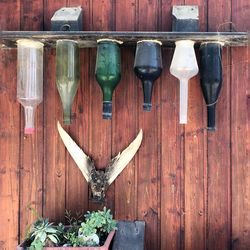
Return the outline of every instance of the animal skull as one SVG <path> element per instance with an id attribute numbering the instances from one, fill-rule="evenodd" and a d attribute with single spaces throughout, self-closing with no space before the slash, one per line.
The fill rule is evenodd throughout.
<path id="1" fill-rule="evenodd" d="M 57 122 L 58 131 L 65 146 L 77 165 L 81 171 L 86 180 L 90 185 L 92 196 L 93 201 L 99 202 L 103 202 L 105 197 L 105 193 L 108 188 L 116 178 L 123 170 L 134 156 L 138 150 L 141 144 L 143 135 L 142 130 L 140 130 L 137 136 L 131 144 L 124 150 L 112 159 L 108 165 L 104 170 L 96 170 L 94 163 L 89 156 L 84 153 L 81 149 L 73 140 L 69 135 L 61 126 L 59 122 Z"/>

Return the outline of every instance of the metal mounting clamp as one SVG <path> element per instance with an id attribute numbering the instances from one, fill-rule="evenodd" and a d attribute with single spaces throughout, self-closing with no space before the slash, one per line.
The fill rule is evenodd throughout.
<path id="1" fill-rule="evenodd" d="M 64 7 L 56 11 L 51 19 L 51 30 L 54 31 L 79 31 L 83 30 L 82 13 L 82 8 L 80 7 Z"/>
<path id="2" fill-rule="evenodd" d="M 172 26 L 172 31 L 181 32 L 199 32 L 199 11 L 198 6 L 186 5 L 185 6 L 181 5 L 180 6 L 174 5 L 172 11 L 172 19 L 173 17 Z"/>

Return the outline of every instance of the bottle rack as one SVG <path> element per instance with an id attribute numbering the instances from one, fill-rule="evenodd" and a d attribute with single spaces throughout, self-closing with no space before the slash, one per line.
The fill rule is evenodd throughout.
<path id="1" fill-rule="evenodd" d="M 247 46 L 249 42 L 248 40 L 249 34 L 246 32 L 136 32 L 110 31 L 106 32 L 98 31 L 0 31 L 0 42 L 1 48 L 16 48 L 16 41 L 19 39 L 31 39 L 39 41 L 43 43 L 47 47 L 55 47 L 56 41 L 62 39 L 67 39 L 74 40 L 78 42 L 80 48 L 89 48 L 97 46 L 97 40 L 100 39 L 106 38 L 123 41 L 122 46 L 135 46 L 138 41 L 147 39 L 151 39 L 158 40 L 162 42 L 163 47 L 174 47 L 175 41 L 182 40 L 193 40 L 197 46 L 198 45 L 203 42 L 222 42 L 226 46 L 234 47 L 235 46 Z"/>

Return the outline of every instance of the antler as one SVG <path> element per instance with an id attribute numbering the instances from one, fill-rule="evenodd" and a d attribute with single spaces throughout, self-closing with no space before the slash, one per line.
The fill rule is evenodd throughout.
<path id="1" fill-rule="evenodd" d="M 81 149 L 72 139 L 68 134 L 62 127 L 58 120 L 57 125 L 58 131 L 65 146 L 77 165 L 81 171 L 87 182 L 91 181 L 90 180 L 90 171 L 92 167 L 93 164 L 89 156 L 84 153 Z"/>
<path id="2" fill-rule="evenodd" d="M 140 130 L 137 136 L 131 144 L 124 150 L 112 159 L 105 171 L 96 169 L 93 162 L 88 155 L 86 155 L 72 139 L 68 134 L 61 126 L 59 122 L 57 122 L 58 131 L 61 137 L 64 144 L 77 165 L 81 171 L 86 180 L 90 184 L 92 195 L 94 200 L 99 201 L 103 201 L 105 196 L 105 192 L 108 187 L 123 170 L 130 161 L 134 156 L 138 150 L 141 144 L 143 135 L 142 130 Z"/>
<path id="3" fill-rule="evenodd" d="M 126 166 L 131 160 L 134 156 L 138 150 L 140 146 L 142 141 L 143 135 L 142 129 L 141 128 L 137 136 L 134 140 L 126 149 L 122 151 L 122 153 L 119 152 L 118 155 L 113 158 L 107 168 L 106 173 L 108 177 L 108 184 L 110 185 L 123 170 Z"/>

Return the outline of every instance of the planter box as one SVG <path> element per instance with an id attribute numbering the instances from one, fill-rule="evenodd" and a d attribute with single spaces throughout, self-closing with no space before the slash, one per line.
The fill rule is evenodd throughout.
<path id="1" fill-rule="evenodd" d="M 42 249 L 47 250 L 108 250 L 111 242 L 115 233 L 115 231 L 111 231 L 108 236 L 103 246 L 95 247 L 45 247 Z M 27 246 L 27 242 L 24 242 L 18 246 L 16 250 L 27 250 L 30 248 Z"/>

